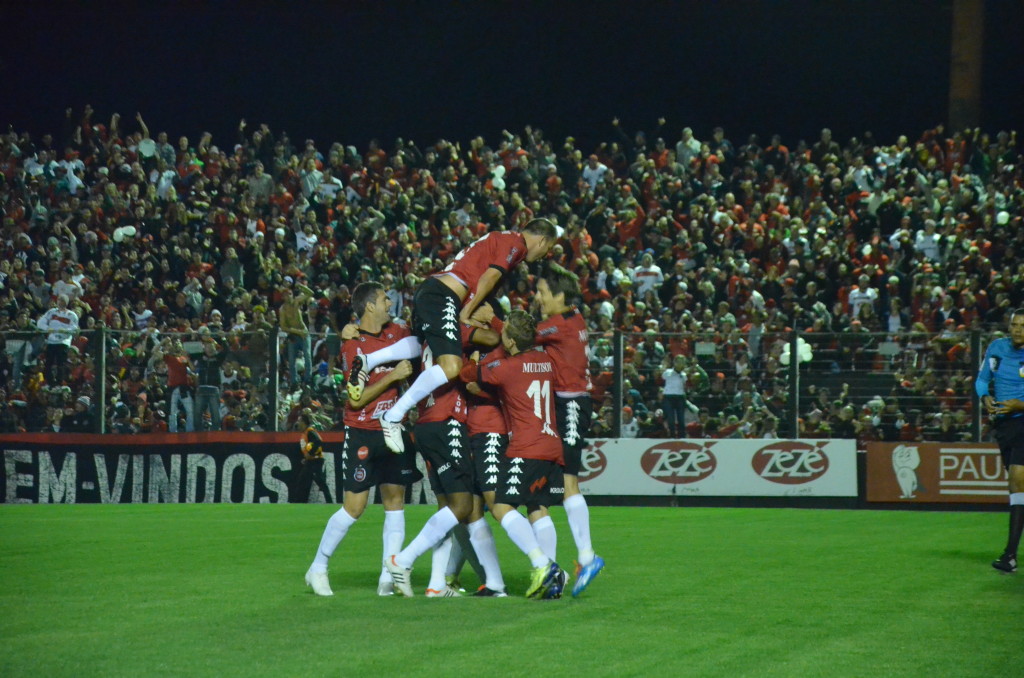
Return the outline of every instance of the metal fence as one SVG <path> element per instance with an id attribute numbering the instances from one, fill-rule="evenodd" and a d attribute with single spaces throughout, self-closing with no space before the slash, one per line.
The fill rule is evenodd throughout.
<path id="1" fill-rule="evenodd" d="M 880 334 L 856 330 L 839 333 L 746 331 L 673 333 L 594 333 L 589 339 L 594 408 L 592 435 L 603 437 L 854 437 L 863 442 L 875 440 L 981 441 L 989 437 L 973 388 L 978 359 L 994 334 L 953 329 L 942 333 Z M 340 344 L 337 336 L 311 335 L 307 347 L 271 326 L 223 331 L 205 329 L 184 333 L 137 332 L 108 329 L 82 330 L 67 347 L 55 346 L 46 334 L 32 331 L 6 332 L 1 338 L 3 391 L 0 401 L 0 431 L 172 432 L 220 429 L 271 431 L 291 429 L 298 412 L 306 408 L 328 429 L 340 428 L 343 399 L 335 360 Z M 664 390 L 674 368 L 685 384 L 684 397 L 666 397 Z M 176 384 L 174 362 L 187 360 L 191 369 Z"/>
<path id="2" fill-rule="evenodd" d="M 855 328 L 841 333 L 748 331 L 680 333 L 661 333 L 651 330 L 641 333 L 617 332 L 591 335 L 591 369 L 596 401 L 594 434 L 612 437 L 759 437 L 856 438 L 860 443 L 876 440 L 983 441 L 990 437 L 973 389 L 977 366 L 985 347 L 998 333 L 953 329 L 940 333 L 873 333 Z M 685 380 L 685 397 L 665 397 L 664 388 L 672 369 Z"/>

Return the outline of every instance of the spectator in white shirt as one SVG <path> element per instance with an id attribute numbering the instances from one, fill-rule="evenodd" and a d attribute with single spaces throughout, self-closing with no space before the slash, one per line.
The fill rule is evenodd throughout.
<path id="1" fill-rule="evenodd" d="M 940 247 L 942 236 L 936 229 L 936 222 L 932 219 L 926 219 L 924 223 L 924 228 L 917 231 L 914 242 L 914 247 L 915 251 L 921 252 L 925 257 L 934 262 L 941 261 L 941 252 Z"/>
<path id="2" fill-rule="evenodd" d="M 643 299 L 648 291 L 658 292 L 664 280 L 664 275 L 660 267 L 654 263 L 653 257 L 650 253 L 646 253 L 642 256 L 640 265 L 634 269 L 631 274 L 631 278 L 635 287 L 637 298 Z"/>
<path id="3" fill-rule="evenodd" d="M 608 167 L 604 164 L 600 163 L 596 155 L 590 155 L 587 162 L 587 166 L 583 169 L 582 178 L 587 182 L 590 187 L 591 191 L 595 190 L 600 182 L 604 179 L 605 175 L 608 171 Z"/>
<path id="4" fill-rule="evenodd" d="M 78 314 L 68 308 L 69 299 L 67 295 L 62 294 L 57 296 L 56 306 L 51 308 L 37 320 L 36 325 L 39 330 L 47 333 L 46 340 L 46 360 L 45 373 L 50 384 L 57 385 L 66 380 L 67 374 L 67 357 L 73 336 L 79 329 Z"/>
<path id="5" fill-rule="evenodd" d="M 635 417 L 631 406 L 624 406 L 622 410 L 622 416 L 620 438 L 637 438 L 639 433 L 639 422 Z"/>
<path id="6" fill-rule="evenodd" d="M 72 279 L 73 269 L 69 268 L 63 268 L 60 274 L 60 279 L 53 286 L 52 293 L 57 296 L 63 295 L 67 297 L 70 302 L 80 297 L 83 291 L 81 286 Z"/>
<path id="7" fill-rule="evenodd" d="M 855 319 L 859 317 L 860 307 L 866 304 L 874 306 L 879 296 L 878 290 L 870 286 L 870 279 L 866 274 L 862 274 L 858 279 L 858 285 L 853 288 L 849 294 L 848 301 L 850 309 L 850 317 Z M 873 309 L 877 312 L 877 308 Z"/>

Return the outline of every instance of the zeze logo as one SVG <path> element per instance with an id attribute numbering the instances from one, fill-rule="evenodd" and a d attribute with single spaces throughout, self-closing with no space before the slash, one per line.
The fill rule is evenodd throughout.
<path id="1" fill-rule="evenodd" d="M 603 442 L 597 442 L 585 446 L 581 451 L 581 461 L 579 474 L 578 478 L 580 482 L 591 480 L 601 475 L 607 467 L 607 459 L 604 453 L 599 449 Z"/>
<path id="2" fill-rule="evenodd" d="M 820 448 L 826 443 L 820 443 L 816 446 L 794 441 L 780 441 L 763 448 L 754 455 L 751 462 L 754 471 L 763 478 L 772 482 L 782 484 L 800 484 L 810 482 L 819 478 L 827 472 L 829 465 L 828 457 Z"/>
<path id="3" fill-rule="evenodd" d="M 703 480 L 713 474 L 717 466 L 717 461 L 710 448 L 714 443 L 700 445 L 679 441 L 661 443 L 648 449 L 641 457 L 641 466 L 650 477 L 661 482 L 672 484 L 694 483 Z"/>

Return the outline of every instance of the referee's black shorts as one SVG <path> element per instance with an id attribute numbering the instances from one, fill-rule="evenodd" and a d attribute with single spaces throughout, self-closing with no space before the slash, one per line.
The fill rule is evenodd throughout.
<path id="1" fill-rule="evenodd" d="M 995 438 L 998 444 L 1001 456 L 1005 467 L 1008 468 L 1012 465 L 1024 466 L 1024 416 L 998 418 L 994 425 Z"/>

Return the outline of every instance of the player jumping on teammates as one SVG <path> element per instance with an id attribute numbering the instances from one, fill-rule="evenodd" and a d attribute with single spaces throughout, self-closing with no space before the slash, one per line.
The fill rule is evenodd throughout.
<path id="1" fill-rule="evenodd" d="M 471 320 L 472 315 L 497 286 L 504 275 L 524 261 L 533 262 L 545 256 L 557 240 L 556 225 L 545 219 L 534 219 L 519 232 L 490 232 L 462 250 L 448 266 L 422 283 L 415 293 L 412 326 L 414 336 L 385 349 L 365 355 L 363 365 L 355 364 L 348 377 L 350 393 L 354 398 L 362 387 L 361 370 L 371 370 L 382 364 L 428 355 L 432 364 L 420 374 L 409 388 L 380 419 L 387 446 L 396 453 L 404 450 L 401 422 L 410 409 L 438 388 L 456 378 L 463 364 L 459 322 L 479 327 L 483 324 Z"/>
<path id="2" fill-rule="evenodd" d="M 343 507 L 333 514 L 326 525 L 314 560 L 306 574 L 306 583 L 320 596 L 333 596 L 327 573 L 328 561 L 351 527 L 366 509 L 370 487 L 379 484 L 385 513 L 383 532 L 383 549 L 385 556 L 400 549 L 405 537 L 404 498 L 406 485 L 418 479 L 411 455 L 394 455 L 385 446 L 378 418 L 398 397 L 398 384 L 413 373 L 410 361 L 402 361 L 393 367 L 378 367 L 369 374 L 366 387 L 358 398 L 348 400 L 344 414 L 345 430 L 344 452 L 346 468 Z M 358 337 L 345 342 L 342 348 L 342 364 L 350 364 L 360 350 L 374 350 L 405 338 L 410 334 L 406 326 L 392 322 L 389 312 L 390 302 L 382 284 L 368 281 L 356 287 L 352 299 L 354 311 L 360 316 Z M 378 595 L 392 595 L 393 583 L 389 574 L 383 569 L 378 584 Z"/>
<path id="3" fill-rule="evenodd" d="M 976 392 L 988 414 L 994 417 L 993 426 L 996 440 L 1009 477 L 1009 496 L 1010 514 L 1008 539 L 1003 554 L 991 565 L 1004 574 L 1011 574 L 1017 570 L 1017 555 L 1024 526 L 1024 376 L 1021 369 L 1024 364 L 1024 308 L 1018 308 L 1010 315 L 1009 336 L 994 340 L 987 348 L 975 384 Z M 990 394 L 990 384 L 994 384 L 994 396 Z"/>
<path id="4" fill-rule="evenodd" d="M 577 275 L 553 263 L 545 269 L 537 283 L 537 300 L 544 320 L 538 325 L 537 343 L 548 352 L 555 367 L 554 381 L 556 418 L 564 452 L 564 497 L 563 502 L 570 528 L 578 549 L 577 569 L 572 595 L 578 597 L 604 567 L 604 560 L 595 554 L 591 541 L 588 505 L 580 492 L 578 477 L 581 469 L 584 432 L 589 431 L 593 407 L 590 392 L 592 388 L 589 371 L 589 347 L 586 322 L 579 310 L 568 303 L 581 295 Z M 541 521 L 533 523 L 536 530 Z"/>
<path id="5" fill-rule="evenodd" d="M 509 357 L 478 364 L 471 362 L 462 369 L 461 378 L 468 383 L 473 382 L 494 387 L 505 411 L 510 430 L 509 445 L 505 456 L 499 459 L 493 516 L 499 521 L 511 539 L 529 558 L 534 569 L 526 596 L 530 598 L 559 597 L 566 578 L 559 565 L 543 553 L 528 519 L 515 509 L 524 505 L 532 515 L 550 504 L 551 478 L 560 475 L 563 461 L 562 444 L 553 426 L 552 397 L 554 368 L 552 358 L 541 349 L 534 346 L 536 338 L 536 321 L 525 311 L 515 310 L 510 313 L 501 333 L 502 344 Z"/>

